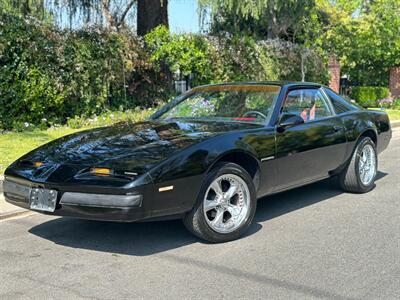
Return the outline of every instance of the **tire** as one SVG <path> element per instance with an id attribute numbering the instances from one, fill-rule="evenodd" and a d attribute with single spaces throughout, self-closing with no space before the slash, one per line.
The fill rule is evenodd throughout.
<path id="1" fill-rule="evenodd" d="M 375 145 L 371 138 L 367 137 L 362 137 L 357 144 L 350 160 L 347 165 L 344 169 L 339 175 L 339 181 L 341 186 L 344 191 L 348 192 L 359 193 L 363 193 L 367 192 L 371 190 L 375 187 L 375 183 L 374 183 L 377 171 L 378 163 L 376 149 Z M 366 178 L 360 173 L 360 166 L 362 170 L 364 165 L 368 166 L 364 161 L 365 152 L 362 151 L 372 151 L 370 156 L 372 160 L 371 163 L 374 163 L 374 166 L 369 165 L 369 168 L 367 167 L 363 170 L 370 170 L 373 168 L 370 175 L 368 172 L 368 180 L 362 180 Z"/>
<path id="2" fill-rule="evenodd" d="M 195 235 L 200 238 L 213 243 L 218 243 L 225 242 L 237 239 L 245 233 L 253 220 L 257 205 L 256 190 L 252 179 L 246 170 L 237 164 L 224 162 L 216 165 L 207 175 L 198 196 L 196 204 L 190 212 L 185 215 L 183 221 L 187 229 Z M 235 189 L 236 186 L 236 193 L 232 194 Z"/>

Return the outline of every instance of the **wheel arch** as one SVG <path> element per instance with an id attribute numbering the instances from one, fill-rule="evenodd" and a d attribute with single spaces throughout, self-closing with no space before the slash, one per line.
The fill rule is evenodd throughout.
<path id="1" fill-rule="evenodd" d="M 211 171 L 217 164 L 223 162 L 227 162 L 236 163 L 247 171 L 253 180 L 256 189 L 257 191 L 259 186 L 260 180 L 260 165 L 258 160 L 255 156 L 250 153 L 246 152 L 242 150 L 232 151 L 226 152 L 215 159 L 215 160 L 208 169 L 207 173 Z"/>
<path id="2" fill-rule="evenodd" d="M 358 136 L 356 146 L 360 140 L 364 137 L 370 137 L 377 147 L 378 137 L 378 135 L 375 129 L 373 128 L 367 128 Z"/>
<path id="3" fill-rule="evenodd" d="M 346 153 L 345 158 L 343 162 L 337 169 L 333 171 L 333 174 L 336 174 L 342 171 L 347 165 L 351 159 L 354 152 L 356 150 L 359 143 L 362 139 L 364 137 L 370 137 L 377 147 L 378 137 L 378 135 L 376 129 L 371 125 L 367 126 L 362 126 L 360 125 L 355 128 L 360 130 L 354 130 L 354 132 L 350 135 L 351 137 L 349 141 L 348 139 L 348 144 Z M 363 131 L 359 128 L 363 127 Z"/>

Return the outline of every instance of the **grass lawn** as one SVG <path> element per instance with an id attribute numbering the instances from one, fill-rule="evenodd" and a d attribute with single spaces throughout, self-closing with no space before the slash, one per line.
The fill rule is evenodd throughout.
<path id="1" fill-rule="evenodd" d="M 388 114 L 390 121 L 400 121 L 400 110 L 388 109 L 386 111 Z"/>
<path id="2" fill-rule="evenodd" d="M 71 133 L 79 131 L 86 128 L 77 129 L 73 129 L 66 127 L 61 127 L 56 129 L 51 129 L 44 131 L 11 132 L 13 133 L 0 134 L 0 174 L 3 174 L 7 166 L 20 157 L 24 154 L 35 148 L 52 140 Z"/>

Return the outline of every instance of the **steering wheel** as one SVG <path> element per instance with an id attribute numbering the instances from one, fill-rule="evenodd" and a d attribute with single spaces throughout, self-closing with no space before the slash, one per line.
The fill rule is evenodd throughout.
<path id="1" fill-rule="evenodd" d="M 252 115 L 256 115 L 260 116 L 264 119 L 267 119 L 267 116 L 266 116 L 262 113 L 258 111 L 249 111 L 245 113 L 244 113 L 243 117 L 247 117 Z"/>

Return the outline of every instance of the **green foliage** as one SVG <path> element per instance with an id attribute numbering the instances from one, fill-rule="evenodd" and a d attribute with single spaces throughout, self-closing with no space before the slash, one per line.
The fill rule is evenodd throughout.
<path id="1" fill-rule="evenodd" d="M 302 80 L 327 82 L 326 60 L 320 55 L 307 47 L 278 39 L 261 41 L 248 36 L 226 35 L 215 36 L 170 34 L 165 27 L 159 27 L 147 35 L 144 43 L 130 32 L 109 32 L 95 27 L 82 30 L 61 30 L 28 17 L 24 18 L 15 14 L 0 13 L 0 129 L 29 130 L 35 128 L 44 128 L 68 122 L 72 127 L 87 126 L 81 124 L 82 116 L 95 116 L 109 110 L 125 110 L 137 107 L 153 107 L 172 95 L 172 73 L 179 71 L 183 76 L 194 75 L 193 86 L 215 82 L 238 81 L 286 80 Z"/>
<path id="2" fill-rule="evenodd" d="M 355 85 L 376 85 L 383 86 L 388 84 L 390 67 L 400 64 L 400 1 L 394 0 L 361 1 L 357 0 L 351 1 L 337 0 L 333 1 L 323 0 L 317 0 L 317 5 L 315 26 L 311 28 L 308 37 L 309 41 L 317 46 L 322 50 L 336 55 L 341 63 L 342 73 L 350 75 L 351 83 Z"/>
<path id="3" fill-rule="evenodd" d="M 251 37 L 226 34 L 222 36 L 182 35 L 170 34 L 166 27 L 159 27 L 144 37 L 149 51 L 151 60 L 158 65 L 161 71 L 164 65 L 173 73 L 180 71 L 183 76 L 194 75 L 194 85 L 203 84 L 212 82 L 245 81 L 288 80 L 302 80 L 302 69 L 306 80 L 327 83 L 328 77 L 325 59 L 315 52 L 303 46 L 279 39 L 258 41 Z M 303 59 L 303 69 L 301 68 Z"/>
<path id="4" fill-rule="evenodd" d="M 259 39 L 273 39 L 278 38 L 291 41 L 296 41 L 300 38 L 308 24 L 312 14 L 315 0 L 299 0 L 281 1 L 259 0 L 199 0 L 200 5 L 200 9 L 203 15 L 210 13 L 211 23 L 211 34 L 219 34 L 222 32 L 227 32 L 237 35 L 237 34 L 249 36 Z"/>
<path id="5" fill-rule="evenodd" d="M 122 109 L 140 106 L 155 106 L 158 97 L 164 98 L 166 92 L 165 81 L 155 76 L 152 65 L 148 61 L 146 54 L 140 41 L 134 38 L 130 32 L 122 33 L 111 33 L 95 28 L 88 30 L 62 31 L 31 18 L 24 18 L 11 14 L 2 13 L 0 17 L 0 128 L 6 129 L 17 128 L 27 128 L 31 125 L 40 126 L 65 123 L 68 117 L 98 114 L 107 109 Z M 137 101 L 138 97 L 146 101 Z M 156 89 L 154 84 L 157 80 Z"/>
<path id="6" fill-rule="evenodd" d="M 45 1 L 41 0 L 0 0 L 0 11 L 11 13 L 18 15 L 25 16 L 33 16 L 37 18 L 42 20 L 49 19 L 49 15 L 46 10 L 45 5 Z"/>
<path id="7" fill-rule="evenodd" d="M 305 47 L 286 41 L 278 39 L 257 41 L 250 37 L 233 36 L 227 35 L 223 37 L 213 37 L 209 39 L 214 46 L 218 55 L 214 60 L 214 68 L 217 68 L 215 77 L 222 81 L 262 81 L 283 80 L 302 81 L 302 70 L 304 73 L 304 80 L 311 81 L 316 81 L 324 83 L 328 82 L 328 76 L 325 59 L 315 52 Z"/>
<path id="8" fill-rule="evenodd" d="M 92 127 L 106 126 L 121 122 L 136 122 L 143 121 L 155 112 L 156 108 L 142 109 L 138 107 L 132 110 L 118 111 L 108 111 L 104 112 L 99 115 L 94 115 L 89 118 L 85 116 L 76 116 L 73 118 L 69 118 L 67 122 L 67 126 L 74 129 Z"/>
<path id="9" fill-rule="evenodd" d="M 353 87 L 350 94 L 350 97 L 354 99 L 359 104 L 363 107 L 365 108 L 372 107 L 376 107 L 378 104 L 378 100 L 383 99 L 389 96 L 389 89 L 385 87 L 364 86 L 360 86 L 358 87 Z"/>
<path id="10" fill-rule="evenodd" d="M 244 36 L 251 36 L 258 40 L 279 38 L 296 43 L 309 48 L 323 56 L 335 55 L 341 63 L 342 74 L 349 74 L 352 85 L 360 85 L 383 86 L 388 84 L 389 68 L 400 64 L 400 0 L 377 0 L 373 1 L 353 0 L 299 0 L 281 1 L 259 0 L 199 0 L 203 13 L 211 11 L 210 26 L 211 34 L 220 34 L 224 32 Z"/>
<path id="11" fill-rule="evenodd" d="M 193 74 L 195 80 L 194 85 L 202 84 L 210 82 L 212 79 L 212 68 L 209 67 L 213 64 L 210 46 L 205 38 L 199 35 L 189 34 L 183 35 L 171 34 L 166 27 L 161 25 L 145 36 L 145 41 L 150 54 L 150 60 L 158 64 L 160 70 L 163 63 L 172 73 L 180 72 L 181 75 L 186 76 Z"/>
<path id="12" fill-rule="evenodd" d="M 215 56 L 213 66 L 215 70 L 215 77 L 217 81 L 225 82 L 226 81 L 250 81 L 273 80 L 278 79 L 278 75 L 274 72 L 274 66 L 273 61 L 268 54 L 263 52 L 262 47 L 259 47 L 253 38 L 246 36 L 237 36 L 227 35 L 225 36 L 209 37 L 209 41 L 213 45 Z"/>
<path id="13" fill-rule="evenodd" d="M 392 107 L 395 109 L 400 110 L 400 98 L 398 98 L 394 100 L 393 99 L 393 103 Z"/>

